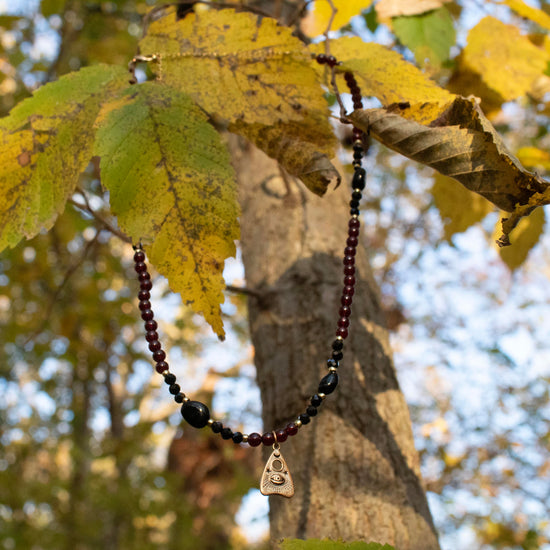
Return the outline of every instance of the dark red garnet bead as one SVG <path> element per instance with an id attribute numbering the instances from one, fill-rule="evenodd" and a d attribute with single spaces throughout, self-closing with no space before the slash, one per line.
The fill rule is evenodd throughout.
<path id="1" fill-rule="evenodd" d="M 356 254 L 356 248 L 352 246 L 347 246 L 344 250 L 344 255 L 347 256 L 355 256 Z"/>
<path id="2" fill-rule="evenodd" d="M 327 63 L 327 56 L 324 54 L 318 54 L 316 58 L 316 60 L 319 64 L 323 64 Z"/>
<path id="3" fill-rule="evenodd" d="M 351 306 L 353 300 L 352 296 L 346 295 L 342 295 L 341 300 L 341 304 L 344 306 Z"/>
<path id="4" fill-rule="evenodd" d="M 336 335 L 342 337 L 343 339 L 347 338 L 348 334 L 348 330 L 346 328 L 340 327 L 339 327 L 336 332 Z"/>
<path id="5" fill-rule="evenodd" d="M 141 318 L 145 321 L 149 321 L 153 320 L 154 316 L 154 315 L 153 311 L 149 309 L 149 310 L 142 311 L 141 316 Z"/>
<path id="6" fill-rule="evenodd" d="M 275 437 L 273 433 L 271 432 L 267 432 L 262 435 L 262 442 L 265 446 L 269 446 L 273 445 L 275 441 Z"/>
<path id="7" fill-rule="evenodd" d="M 155 368 L 158 373 L 162 373 L 166 371 L 169 367 L 168 363 L 164 361 L 161 361 L 157 363 Z"/>
<path id="8" fill-rule="evenodd" d="M 149 320 L 151 321 L 146 321 L 144 326 L 146 331 L 153 331 L 157 329 L 158 327 L 157 322 L 153 320 Z"/>
<path id="9" fill-rule="evenodd" d="M 151 278 L 150 274 L 147 272 L 141 272 L 140 274 L 139 272 L 138 280 L 141 282 L 150 280 Z"/>
<path id="10" fill-rule="evenodd" d="M 345 286 L 343 290 L 343 294 L 349 296 L 353 296 L 355 291 L 354 287 L 352 286 Z"/>
<path id="11" fill-rule="evenodd" d="M 287 425 L 285 429 L 286 433 L 290 436 L 293 436 L 297 434 L 299 429 L 297 425 L 296 424 L 292 422 Z"/>
<path id="12" fill-rule="evenodd" d="M 279 442 L 281 443 L 287 440 L 288 436 L 286 430 L 282 429 L 276 431 L 276 436 L 277 442 Z"/>
<path id="13" fill-rule="evenodd" d="M 328 56 L 327 59 L 326 63 L 330 66 L 328 67 L 333 67 L 337 65 L 338 63 L 337 59 L 333 56 Z"/>
<path id="14" fill-rule="evenodd" d="M 339 310 L 339 315 L 342 317 L 349 317 L 351 314 L 351 308 L 348 306 L 343 305 Z M 334 348 L 334 345 L 333 348 L 339 350 L 343 348 L 343 344 L 340 348 Z"/>
<path id="15" fill-rule="evenodd" d="M 158 340 L 159 337 L 157 332 L 155 331 L 148 331 L 145 336 L 145 338 L 147 341 L 148 342 L 153 342 L 157 340 Z"/>
<path id="16" fill-rule="evenodd" d="M 147 272 L 147 267 L 145 263 L 143 262 L 139 262 L 135 264 L 134 268 L 137 273 Z"/>
<path id="17" fill-rule="evenodd" d="M 348 229 L 348 233 L 349 237 L 358 237 L 359 233 L 359 229 L 354 227 Z"/>
<path id="18" fill-rule="evenodd" d="M 348 237 L 346 243 L 348 246 L 349 247 L 356 247 L 358 243 L 358 238 L 354 236 L 352 237 Z"/>
<path id="19" fill-rule="evenodd" d="M 346 276 L 344 279 L 344 285 L 347 286 L 354 286 L 356 282 L 356 280 L 354 276 Z"/>
<path id="20" fill-rule="evenodd" d="M 346 265 L 344 268 L 344 274 L 345 276 L 354 275 L 355 273 L 355 266 L 353 265 Z"/>
<path id="21" fill-rule="evenodd" d="M 166 353 L 161 349 L 162 350 L 155 351 L 153 354 L 153 358 L 155 362 L 157 362 L 164 361 L 166 358 Z"/>
<path id="22" fill-rule="evenodd" d="M 259 446 L 262 442 L 262 437 L 257 433 L 253 433 L 248 435 L 248 443 L 251 447 L 255 447 Z"/>
<path id="23" fill-rule="evenodd" d="M 146 281 L 141 282 L 140 287 L 141 290 L 150 291 L 152 288 L 152 283 L 150 280 L 146 280 Z"/>
<path id="24" fill-rule="evenodd" d="M 355 261 L 355 260 L 354 256 L 345 256 L 343 260 L 343 264 L 347 266 L 352 265 L 354 265 Z"/>
<path id="25" fill-rule="evenodd" d="M 353 219 L 350 219 L 348 224 L 349 228 L 358 228 L 360 227 L 360 223 L 359 219 L 355 218 L 351 218 Z"/>
<path id="26" fill-rule="evenodd" d="M 151 352 L 156 352 L 160 350 L 162 346 L 160 342 L 157 340 L 149 343 L 148 347 Z M 160 359 L 160 361 L 164 360 L 164 358 L 162 359 Z"/>
<path id="27" fill-rule="evenodd" d="M 138 299 L 141 301 L 145 301 L 150 299 L 150 292 L 147 290 L 141 290 L 138 294 Z"/>
<path id="28" fill-rule="evenodd" d="M 345 328 L 349 327 L 350 322 L 348 317 L 341 317 L 338 321 L 337 323 L 338 327 L 342 327 Z"/>
<path id="29" fill-rule="evenodd" d="M 151 303 L 147 300 L 143 301 L 140 301 L 138 306 L 141 311 L 150 310 L 151 308 Z"/>
<path id="30" fill-rule="evenodd" d="M 139 250 L 137 250 L 134 255 L 134 261 L 137 263 L 143 263 L 145 259 L 145 255 L 143 251 Z"/>

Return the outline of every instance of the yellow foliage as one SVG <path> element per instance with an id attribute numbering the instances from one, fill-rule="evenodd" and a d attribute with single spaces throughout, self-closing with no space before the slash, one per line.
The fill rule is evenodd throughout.
<path id="1" fill-rule="evenodd" d="M 352 71 L 357 79 L 364 96 L 376 96 L 385 106 L 399 102 L 407 102 L 411 104 L 419 104 L 424 106 L 423 112 L 417 111 L 419 119 L 423 121 L 434 120 L 454 98 L 453 94 L 441 88 L 434 82 L 427 77 L 416 67 L 403 59 L 401 55 L 381 45 L 373 43 L 367 43 L 357 37 L 344 37 L 330 41 L 330 47 L 331 53 L 344 64 L 338 68 L 339 72 Z M 323 42 L 310 47 L 316 53 L 322 53 L 326 50 Z M 344 80 L 340 77 L 339 84 L 341 90 L 346 90 Z M 323 67 L 319 67 L 319 71 L 324 71 Z"/>
<path id="2" fill-rule="evenodd" d="M 543 231 L 545 222 L 545 214 L 543 208 L 536 208 L 530 215 L 519 220 L 515 228 L 511 231 L 510 236 L 511 246 L 499 248 L 499 253 L 502 259 L 511 270 L 518 268 L 526 259 L 530 250 L 536 245 Z M 500 222 L 495 227 L 493 242 L 498 238 L 501 232 Z"/>
<path id="3" fill-rule="evenodd" d="M 523 147 L 517 151 L 517 157 L 526 167 L 545 170 L 550 170 L 550 153 L 535 147 Z"/>
<path id="4" fill-rule="evenodd" d="M 507 5 L 509 7 L 519 15 L 532 21 L 538 24 L 545 29 L 550 30 L 550 15 L 541 10 L 528 5 L 521 0 L 501 0 L 503 1 L 498 3 Z"/>
<path id="5" fill-rule="evenodd" d="M 325 32 L 332 14 L 332 8 L 327 0 L 316 0 L 313 4 L 313 8 L 303 22 L 302 28 L 306 35 L 313 37 L 321 34 Z M 372 4 L 372 0 L 333 0 L 332 2 L 337 11 L 331 26 L 330 30 L 334 31 L 339 29 L 348 23 L 352 17 L 358 15 Z"/>
<path id="6" fill-rule="evenodd" d="M 440 8 L 446 3 L 450 2 L 452 0 L 416 0 L 412 2 L 409 0 L 379 0 L 376 4 L 375 8 L 379 21 L 387 21 L 394 17 L 403 16 L 411 16 L 420 14 Z"/>
<path id="7" fill-rule="evenodd" d="M 224 282 L 222 275 L 224 260 L 235 253 L 234 241 L 239 235 L 235 177 L 229 162 L 229 156 L 216 131 L 206 120 L 206 116 L 186 95 L 161 84 L 150 82 L 131 87 L 117 100 L 105 106 L 98 120 L 98 136 L 95 153 L 101 156 L 102 183 L 109 189 L 111 207 L 121 227 L 136 243 L 141 240 L 145 243 L 151 261 L 161 273 L 167 277 L 172 290 L 179 293 L 195 312 L 202 313 L 221 339 L 224 335 L 220 306 L 223 301 Z"/>
<path id="8" fill-rule="evenodd" d="M 494 209 L 494 206 L 482 196 L 469 190 L 451 178 L 439 174 L 435 174 L 434 183 L 431 190 L 435 204 L 439 212 L 444 225 L 444 231 L 445 237 L 448 241 L 454 234 L 462 232 L 466 230 L 471 226 L 480 221 L 490 212 Z"/>
<path id="9" fill-rule="evenodd" d="M 274 19 L 257 17 L 249 13 L 238 13 L 231 9 L 200 12 L 189 15 L 177 22 L 174 8 L 168 8 L 166 16 L 151 23 L 139 46 L 143 54 L 155 55 L 159 80 L 190 95 L 207 113 L 218 115 L 232 122 L 241 120 L 247 123 L 273 124 L 277 122 L 303 119 L 305 110 L 312 112 L 317 110 L 328 116 L 328 108 L 306 47 L 302 42 L 292 35 L 291 29 L 279 26 Z"/>
<path id="10" fill-rule="evenodd" d="M 550 57 L 546 51 L 537 47 L 513 25 L 508 25 L 492 17 L 488 16 L 481 20 L 469 33 L 467 43 L 460 60 L 462 70 L 476 72 L 486 85 L 497 93 L 506 101 L 512 100 L 522 96 L 529 92 L 538 79 L 546 70 Z"/>

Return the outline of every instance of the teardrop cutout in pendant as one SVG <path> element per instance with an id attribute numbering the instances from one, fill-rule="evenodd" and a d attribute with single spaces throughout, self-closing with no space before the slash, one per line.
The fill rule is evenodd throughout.
<path id="1" fill-rule="evenodd" d="M 286 462 L 281 453 L 280 448 L 275 447 L 267 462 L 261 479 L 260 490 L 263 495 L 279 495 L 289 498 L 294 495 L 294 485 Z"/>

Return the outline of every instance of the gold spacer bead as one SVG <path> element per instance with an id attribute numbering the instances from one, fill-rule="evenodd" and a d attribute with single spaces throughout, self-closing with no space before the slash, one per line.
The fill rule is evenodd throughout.
<path id="1" fill-rule="evenodd" d="M 183 401 L 184 402 L 188 402 L 191 400 L 186 396 L 184 396 Z"/>
<path id="2" fill-rule="evenodd" d="M 248 436 L 249 438 L 248 434 L 243 434 L 243 441 L 241 442 L 246 443 L 248 442 Z"/>
<path id="3" fill-rule="evenodd" d="M 302 424 L 301 420 L 297 419 L 299 420 L 297 420 L 293 423 L 299 428 L 303 425 Z"/>
<path id="4" fill-rule="evenodd" d="M 214 421 L 213 419 L 209 419 L 207 423 L 210 427 L 214 422 Z"/>
<path id="5" fill-rule="evenodd" d="M 334 373 L 338 372 L 338 369 L 334 367 L 330 367 L 328 370 L 330 371 L 328 372 Z"/>
<path id="6" fill-rule="evenodd" d="M 317 395 L 322 399 L 324 400 L 326 398 L 326 394 L 322 393 L 318 393 Z"/>

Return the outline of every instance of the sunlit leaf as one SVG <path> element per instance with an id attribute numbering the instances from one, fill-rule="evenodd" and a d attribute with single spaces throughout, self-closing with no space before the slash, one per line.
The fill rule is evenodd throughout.
<path id="1" fill-rule="evenodd" d="M 528 5 L 521 0 L 504 0 L 497 2 L 500 4 L 504 4 L 511 8 L 515 12 L 522 17 L 526 18 L 536 23 L 545 29 L 550 30 L 550 15 L 539 9 Z"/>
<path id="2" fill-rule="evenodd" d="M 494 209 L 493 205 L 480 195 L 469 190 L 464 186 L 459 184 L 451 178 L 436 174 L 431 191 L 433 196 L 435 205 L 439 212 L 444 225 L 444 232 L 445 238 L 449 240 L 454 234 L 466 231 L 470 227 L 481 220 L 490 212 Z"/>
<path id="3" fill-rule="evenodd" d="M 452 0 L 416 0 L 412 2 L 409 0 L 380 0 L 376 3 L 375 7 L 379 20 L 388 20 L 394 17 L 416 15 L 428 12 L 439 8 Z"/>
<path id="4" fill-rule="evenodd" d="M 401 55 L 379 44 L 365 42 L 357 37 L 345 37 L 329 41 L 331 53 L 344 64 L 337 69 L 342 72 L 346 70 L 352 71 L 360 86 L 363 96 L 373 96 L 378 98 L 384 106 L 399 102 L 406 102 L 422 104 L 423 108 L 416 113 L 416 120 L 425 121 L 431 121 L 438 117 L 448 104 L 453 100 L 454 96 L 424 75 L 418 68 L 404 60 Z M 324 53 L 324 42 L 311 46 L 312 51 L 319 53 Z M 346 90 L 344 80 L 340 77 L 339 84 L 342 91 Z M 318 71 L 325 71 L 321 66 Z"/>
<path id="5" fill-rule="evenodd" d="M 316 0 L 313 4 L 312 10 L 306 18 L 303 24 L 303 30 L 309 36 L 316 36 L 325 32 L 332 13 L 332 9 L 328 0 Z M 362 11 L 367 9 L 372 4 L 372 0 L 333 0 L 333 4 L 337 11 L 331 26 L 330 30 L 334 31 L 339 29 L 348 23 L 352 17 L 359 15 Z"/>
<path id="6" fill-rule="evenodd" d="M 128 73 L 122 68 L 100 65 L 87 68 L 63 77 L 58 81 L 44 86 L 12 110 L 9 116 L 0 121 L 0 249 L 17 244 L 23 237 L 32 238 L 42 229 L 49 229 L 65 206 L 66 201 L 75 188 L 80 174 L 91 159 L 94 134 L 94 122 L 102 104 L 113 92 L 126 86 Z"/>
<path id="7" fill-rule="evenodd" d="M 550 171 L 550 152 L 534 147 L 523 147 L 517 151 L 517 156 L 521 163 L 530 168 L 540 169 Z"/>
<path id="8" fill-rule="evenodd" d="M 487 86 L 499 94 L 506 101 L 515 99 L 524 95 L 529 92 L 538 78 L 543 76 L 550 58 L 546 51 L 537 47 L 513 25 L 506 24 L 488 15 L 483 19 L 469 32 L 466 46 L 460 59 L 460 68 L 477 74 Z"/>
<path id="9" fill-rule="evenodd" d="M 510 233 L 511 246 L 503 247 L 499 247 L 499 253 L 502 259 L 511 270 L 513 270 L 521 266 L 526 259 L 530 251 L 537 243 L 543 231 L 545 222 L 545 214 L 543 208 L 536 208 L 530 215 L 519 220 L 516 226 Z M 499 237 L 501 229 L 499 222 L 495 229 L 495 233 L 494 237 Z"/>
<path id="10" fill-rule="evenodd" d="M 112 209 L 122 229 L 136 242 L 151 243 L 146 247 L 151 261 L 168 279 L 172 290 L 179 292 L 195 311 L 201 313 L 221 338 L 224 334 L 220 306 L 223 301 L 224 282 L 222 275 L 224 260 L 235 253 L 234 241 L 238 236 L 236 185 L 228 154 L 218 134 L 208 122 L 205 115 L 188 96 L 159 83 L 147 83 L 127 89 L 120 98 L 104 107 L 100 120 L 95 152 L 100 156 L 102 181 L 109 190 Z"/>
<path id="11" fill-rule="evenodd" d="M 444 114 L 430 125 L 426 126 L 403 117 L 409 107 L 405 105 L 392 109 L 372 109 L 355 112 L 349 116 L 355 124 L 385 145 L 411 159 L 432 167 L 442 174 L 452 177 L 504 210 L 512 211 L 517 204 L 526 204 L 534 194 L 549 188 L 548 182 L 524 169 L 516 158 L 507 150 L 499 136 L 474 101 L 458 97 Z"/>
<path id="12" fill-rule="evenodd" d="M 277 160 L 290 174 L 300 178 L 311 191 L 322 196 L 330 185 L 337 185 L 340 180 L 340 176 L 330 161 L 336 145 L 336 140 L 325 117 L 317 120 L 313 116 L 304 122 L 291 122 L 281 123 L 269 126 L 257 124 L 253 125 L 242 123 L 236 123 L 230 126 L 230 130 L 244 136 L 269 155 Z"/>
<path id="13" fill-rule="evenodd" d="M 274 19 L 257 17 L 249 13 L 238 13 L 231 9 L 207 11 L 189 15 L 178 21 L 175 8 L 168 8 L 164 17 L 151 23 L 144 38 L 139 44 L 143 54 L 156 55 L 156 71 L 160 80 L 188 94 L 208 113 L 218 115 L 230 121 L 242 120 L 247 123 L 273 124 L 277 122 L 303 119 L 304 111 L 328 113 L 326 102 L 316 74 L 311 65 L 310 55 L 303 43 L 292 35 L 291 29 L 279 26 Z"/>
<path id="14" fill-rule="evenodd" d="M 427 63 L 435 67 L 440 67 L 445 61 L 449 59 L 450 49 L 455 43 L 455 33 L 452 18 L 446 8 L 441 8 L 418 15 L 395 17 L 392 21 L 393 31 L 400 42 L 412 51 L 418 64 L 422 66 Z"/>

